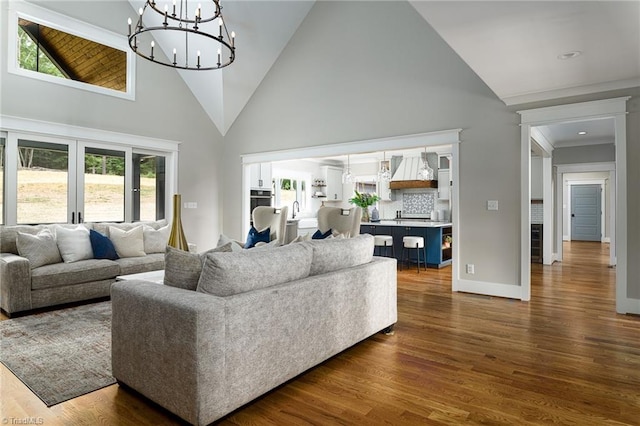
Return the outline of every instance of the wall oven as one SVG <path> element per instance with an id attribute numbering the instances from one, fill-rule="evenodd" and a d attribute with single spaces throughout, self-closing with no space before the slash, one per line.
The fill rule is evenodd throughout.
<path id="1" fill-rule="evenodd" d="M 272 206 L 272 192 L 267 190 L 250 190 L 250 218 L 252 218 L 251 214 L 256 207 L 261 206 Z"/>

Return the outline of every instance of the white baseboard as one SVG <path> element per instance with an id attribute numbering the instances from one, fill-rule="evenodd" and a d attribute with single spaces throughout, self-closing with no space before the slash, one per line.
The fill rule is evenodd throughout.
<path id="1" fill-rule="evenodd" d="M 522 290 L 520 285 L 514 285 L 466 280 L 460 279 L 454 291 L 501 297 L 522 300 Z"/>
<path id="2" fill-rule="evenodd" d="M 563 235 L 563 241 L 570 241 L 570 237 L 567 235 Z"/>
<path id="3" fill-rule="evenodd" d="M 601 242 L 604 243 L 609 243 L 611 242 L 610 237 L 605 237 L 603 238 L 602 238 Z"/>
<path id="4" fill-rule="evenodd" d="M 640 299 L 624 298 L 622 302 L 622 310 L 618 310 L 618 313 L 625 314 L 633 314 L 640 315 Z"/>

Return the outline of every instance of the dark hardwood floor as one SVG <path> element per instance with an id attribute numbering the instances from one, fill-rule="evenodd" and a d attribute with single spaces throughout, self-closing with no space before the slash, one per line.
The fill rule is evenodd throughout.
<path id="1" fill-rule="evenodd" d="M 565 262 L 550 266 L 532 265 L 532 300 L 528 303 L 506 299 L 460 293 L 452 294 L 450 290 L 450 267 L 418 274 L 413 270 L 399 272 L 398 295 L 399 320 L 393 336 L 378 334 L 336 356 L 223 419 L 220 423 L 232 425 L 347 424 L 357 425 L 474 424 L 574 424 L 579 425 L 640 424 L 640 317 L 615 314 L 615 269 L 607 268 L 608 244 L 565 242 Z M 179 420 L 137 395 L 115 385 L 55 406 L 49 409 L 2 365 L 0 372 L 1 418 L 41 418 L 45 425 L 108 425 L 179 424 Z"/>

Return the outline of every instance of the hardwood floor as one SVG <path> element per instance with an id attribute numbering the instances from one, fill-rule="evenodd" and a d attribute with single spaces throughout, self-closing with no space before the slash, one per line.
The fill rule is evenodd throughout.
<path id="1" fill-rule="evenodd" d="M 358 425 L 471 424 L 575 424 L 579 425 L 640 424 L 640 317 L 615 314 L 615 269 L 607 268 L 608 244 L 565 242 L 565 262 L 551 266 L 532 265 L 532 299 L 529 303 L 499 298 L 460 293 L 452 294 L 450 290 L 450 267 L 418 274 L 413 270 L 399 272 L 398 294 L 399 320 L 393 336 L 378 334 L 318 366 L 223 419 L 220 423 L 231 425 L 348 424 Z M 49 409 L 4 367 L 0 367 L 2 418 L 42 418 L 45 425 L 104 425 L 179 424 L 179 420 L 137 395 L 115 385 L 58 405 Z"/>

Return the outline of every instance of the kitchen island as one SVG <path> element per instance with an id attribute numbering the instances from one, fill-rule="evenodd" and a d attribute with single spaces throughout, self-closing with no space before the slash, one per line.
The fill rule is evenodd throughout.
<path id="1" fill-rule="evenodd" d="M 395 220 L 382 220 L 378 222 L 365 222 L 361 223 L 361 233 L 367 233 L 373 235 L 391 235 L 393 238 L 393 243 L 396 260 L 397 258 L 400 263 L 402 255 L 402 241 L 404 236 L 420 236 L 424 238 L 426 250 L 426 262 L 427 267 L 438 268 L 451 264 L 452 252 L 451 246 L 447 242 L 450 238 L 452 234 L 452 222 L 447 222 L 433 221 L 425 219 L 399 219 Z M 417 261 L 416 250 L 409 250 L 409 259 L 413 262 Z M 420 261 L 424 261 L 422 251 Z"/>

